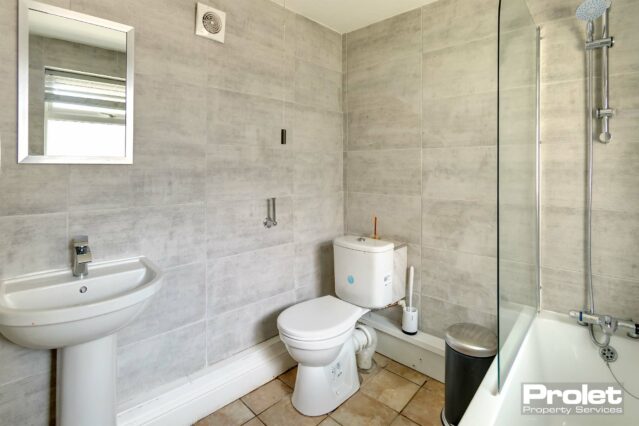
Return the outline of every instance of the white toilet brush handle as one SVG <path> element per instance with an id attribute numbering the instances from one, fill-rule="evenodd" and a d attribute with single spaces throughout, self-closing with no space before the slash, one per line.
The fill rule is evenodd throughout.
<path id="1" fill-rule="evenodd" d="M 408 279 L 409 283 L 408 289 L 409 295 L 409 307 L 413 307 L 412 300 L 413 291 L 414 275 L 414 266 L 410 266 L 409 271 L 409 275 Z"/>

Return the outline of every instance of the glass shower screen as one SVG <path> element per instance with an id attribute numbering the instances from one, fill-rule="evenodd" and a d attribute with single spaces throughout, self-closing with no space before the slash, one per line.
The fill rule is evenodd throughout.
<path id="1" fill-rule="evenodd" d="M 525 335 L 537 311 L 538 301 L 538 169 L 538 134 L 537 130 L 538 92 L 538 30 L 529 12 L 525 0 L 501 0 L 499 17 L 498 152 L 498 328 L 499 346 L 498 361 L 500 390 L 503 384 Z"/>

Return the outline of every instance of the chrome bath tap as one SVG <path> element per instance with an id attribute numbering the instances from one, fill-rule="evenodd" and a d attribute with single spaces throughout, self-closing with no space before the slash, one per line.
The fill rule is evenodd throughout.
<path id="1" fill-rule="evenodd" d="M 92 256 L 90 248 L 88 244 L 88 236 L 78 236 L 72 239 L 72 256 L 73 260 L 72 271 L 74 276 L 82 277 L 88 274 L 88 265 L 92 260 Z"/>
<path id="2" fill-rule="evenodd" d="M 634 322 L 633 320 L 623 320 L 607 315 L 592 314 L 581 311 L 570 311 L 569 316 L 577 320 L 579 323 L 595 325 L 599 326 L 606 337 L 607 342 L 610 338 L 619 328 L 626 330 L 629 337 L 636 338 L 639 334 L 639 324 Z"/>

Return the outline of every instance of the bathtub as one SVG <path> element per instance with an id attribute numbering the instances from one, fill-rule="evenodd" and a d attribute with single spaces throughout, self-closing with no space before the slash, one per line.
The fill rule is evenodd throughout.
<path id="1" fill-rule="evenodd" d="M 475 395 L 459 426 L 480 426 L 487 425 L 504 426 L 537 425 L 552 426 L 556 425 L 603 426 L 625 425 L 634 426 L 639 425 L 639 401 L 626 394 L 624 400 L 624 415 L 521 415 L 522 383 L 616 383 L 600 356 L 597 348 L 590 340 L 589 334 L 586 328 L 578 325 L 566 315 L 542 311 L 532 322 L 526 333 L 501 392 L 497 392 L 497 360 L 494 361 Z M 611 346 L 618 351 L 619 359 L 611 365 L 612 370 L 630 392 L 639 395 L 639 341 L 628 338 L 619 331 L 619 336 L 612 337 Z M 506 351 L 517 352 L 512 348 L 508 348 L 508 339 L 504 344 Z M 517 336 L 517 326 L 512 331 Z"/>

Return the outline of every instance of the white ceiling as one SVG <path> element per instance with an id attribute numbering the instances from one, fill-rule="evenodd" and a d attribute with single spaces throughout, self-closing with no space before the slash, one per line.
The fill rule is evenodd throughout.
<path id="1" fill-rule="evenodd" d="M 437 0 L 272 0 L 288 9 L 341 33 L 347 33 L 352 31 L 417 8 L 426 4 L 432 3 Z"/>

